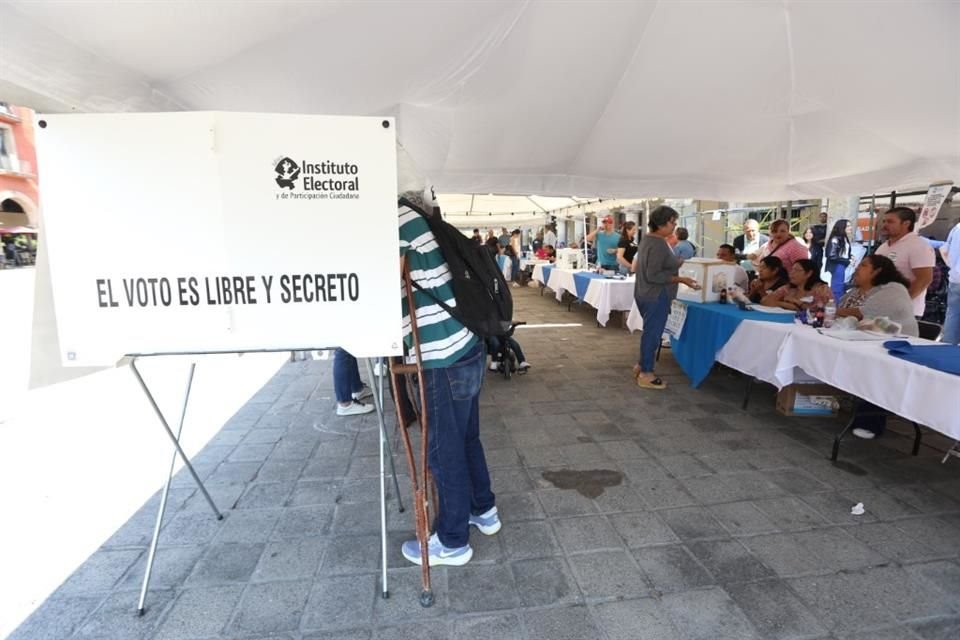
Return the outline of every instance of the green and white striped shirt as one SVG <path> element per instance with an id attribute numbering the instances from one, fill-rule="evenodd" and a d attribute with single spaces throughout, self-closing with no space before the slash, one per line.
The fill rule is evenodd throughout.
<path id="1" fill-rule="evenodd" d="M 426 291 L 450 307 L 456 307 L 449 268 L 427 223 L 419 213 L 405 206 L 399 206 L 399 219 L 400 255 L 406 258 L 412 280 L 416 282 L 427 291 L 413 289 L 424 368 L 442 368 L 452 365 L 467 353 L 478 341 L 478 337 L 453 317 L 429 296 Z M 412 333 L 406 298 L 401 284 L 404 342 L 409 354 L 405 361 L 409 364 L 415 363 Z"/>

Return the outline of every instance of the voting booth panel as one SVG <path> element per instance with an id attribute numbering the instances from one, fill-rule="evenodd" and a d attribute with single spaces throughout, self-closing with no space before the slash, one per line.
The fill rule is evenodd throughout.
<path id="1" fill-rule="evenodd" d="M 358 356 L 399 354 L 401 339 L 396 191 L 396 146 L 393 120 L 378 118 L 204 112 L 159 114 L 49 115 L 38 120 L 38 141 L 45 221 L 62 359 L 65 365 L 108 365 L 126 354 L 250 351 L 342 346 Z"/>

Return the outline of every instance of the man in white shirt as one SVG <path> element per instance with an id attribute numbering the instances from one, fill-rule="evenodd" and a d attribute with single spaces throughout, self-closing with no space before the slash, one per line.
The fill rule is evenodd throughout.
<path id="1" fill-rule="evenodd" d="M 909 292 L 914 304 L 914 315 L 919 318 L 924 315 L 926 291 L 932 280 L 935 261 L 934 251 L 926 240 L 915 233 L 916 212 L 908 207 L 895 207 L 884 213 L 881 230 L 887 240 L 876 250 L 876 254 L 885 256 L 891 259 L 899 271 L 910 283 Z"/>
<path id="2" fill-rule="evenodd" d="M 546 226 L 546 229 L 543 239 L 543 244 L 552 246 L 556 249 L 557 238 L 552 226 Z"/>

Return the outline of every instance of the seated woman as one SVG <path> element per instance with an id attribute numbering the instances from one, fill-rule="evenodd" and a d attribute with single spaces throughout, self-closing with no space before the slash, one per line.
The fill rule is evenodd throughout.
<path id="1" fill-rule="evenodd" d="M 913 313 L 913 304 L 908 291 L 908 283 L 888 257 L 874 254 L 863 258 L 853 274 L 853 288 L 846 292 L 841 299 L 837 313 L 838 317 L 854 317 L 862 321 L 884 316 L 901 325 L 901 333 L 912 336 L 918 336 L 918 326 Z M 886 428 L 886 415 L 881 409 L 867 402 L 861 402 L 855 409 L 852 432 L 855 436 L 865 439 L 872 439 L 881 435 Z"/>
<path id="2" fill-rule="evenodd" d="M 555 262 L 556 256 L 556 252 L 555 248 L 551 245 L 543 245 L 536 253 L 536 257 L 539 259 L 543 259 L 548 260 L 552 263 Z"/>
<path id="3" fill-rule="evenodd" d="M 800 259 L 795 261 L 789 273 L 789 283 L 762 298 L 761 305 L 798 311 L 812 307 L 822 307 L 833 300 L 833 294 L 829 286 L 820 279 L 817 269 L 813 261 L 809 259 Z"/>
<path id="4" fill-rule="evenodd" d="M 757 277 L 750 282 L 748 294 L 751 302 L 758 303 L 767 295 L 788 283 L 788 274 L 782 265 L 782 261 L 775 256 L 768 256 L 760 260 L 757 269 Z"/>
<path id="5" fill-rule="evenodd" d="M 869 320 L 880 317 L 885 317 L 900 325 L 902 335 L 918 336 L 918 327 L 908 289 L 908 283 L 888 257 L 874 254 L 863 258 L 853 274 L 854 287 L 844 294 L 840 301 L 837 313 L 838 317 L 854 317 L 858 320 Z"/>

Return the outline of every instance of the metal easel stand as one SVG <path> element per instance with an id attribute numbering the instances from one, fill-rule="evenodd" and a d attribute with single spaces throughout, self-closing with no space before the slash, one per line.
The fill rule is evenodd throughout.
<path id="1" fill-rule="evenodd" d="M 157 548 L 159 535 L 166 507 L 173 471 L 177 456 L 180 457 L 218 520 L 222 520 L 223 516 L 218 509 L 192 465 L 188 457 L 182 448 L 179 441 L 182 431 L 196 365 L 195 361 L 191 363 L 177 430 L 174 434 L 143 378 L 136 365 L 137 357 L 134 357 L 130 364 L 131 369 L 175 448 L 161 498 L 148 555 L 144 576 L 138 603 L 138 615 L 142 616 L 145 612 L 145 601 Z"/>
<path id="2" fill-rule="evenodd" d="M 951 448 L 947 450 L 941 462 L 942 464 L 946 463 L 951 456 L 960 458 L 960 440 L 957 440 Z"/>

